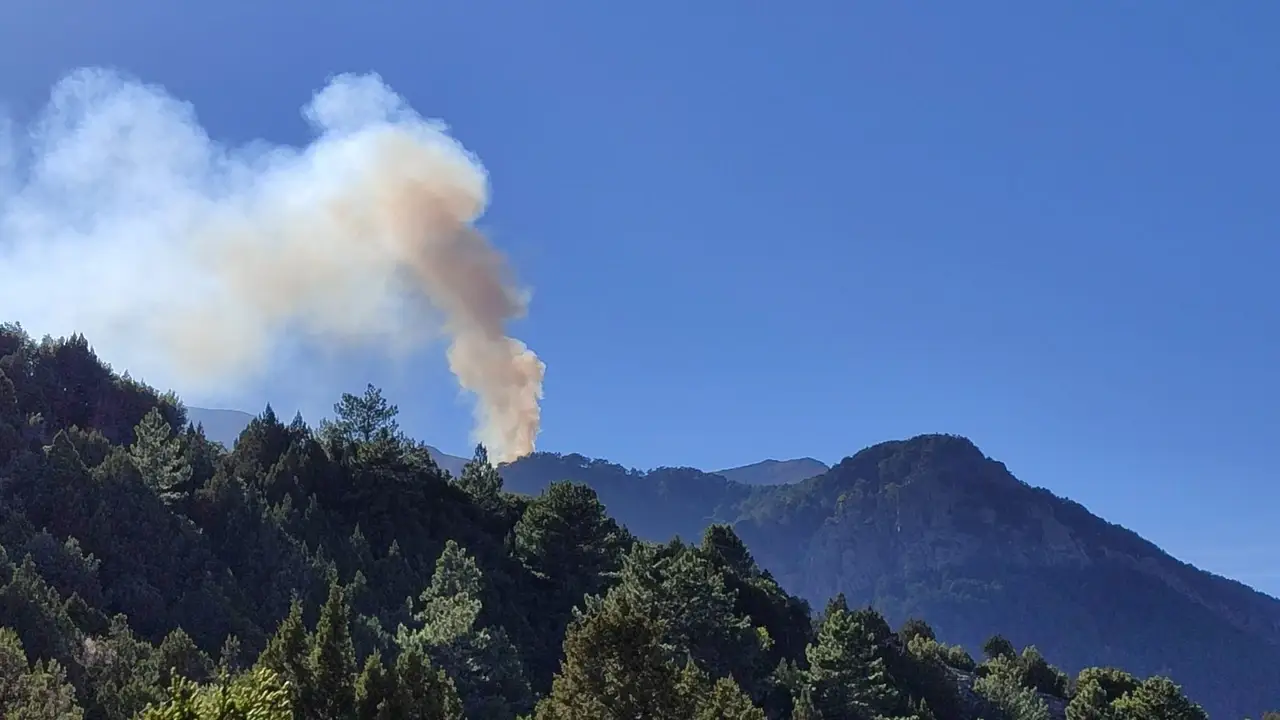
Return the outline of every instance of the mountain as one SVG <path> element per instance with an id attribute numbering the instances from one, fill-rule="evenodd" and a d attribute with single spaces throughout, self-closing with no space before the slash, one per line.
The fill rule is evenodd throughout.
<path id="1" fill-rule="evenodd" d="M 1072 672 L 1091 665 L 1117 665 L 1145 674 L 1167 673 L 1227 718 L 1265 705 L 1280 706 L 1280 683 L 1270 668 L 1280 667 L 1280 601 L 1178 561 L 1134 533 L 1097 517 L 1076 503 L 1020 481 L 964 437 L 929 435 L 871 446 L 830 468 L 814 459 L 763 462 L 711 473 L 692 468 L 662 467 L 644 472 L 576 454 L 537 453 L 500 468 L 507 490 L 535 497 L 557 480 L 573 480 L 592 486 L 606 508 L 636 535 L 647 540 L 697 539 L 712 522 L 731 523 L 763 566 L 787 588 L 814 603 L 841 592 L 853 603 L 875 605 L 895 624 L 911 616 L 927 616 L 940 634 L 976 652 L 995 626 L 1019 645 L 1034 645 Z M 189 408 L 189 419 L 204 423 L 210 437 L 244 428 L 248 414 Z M 437 463 L 456 477 L 467 460 L 430 449 Z"/>
<path id="2" fill-rule="evenodd" d="M 242 432 L 254 417 L 244 411 L 187 407 L 187 419 L 190 423 L 203 426 L 206 435 L 210 440 L 221 443 L 228 448 L 232 448 Z M 426 446 L 432 458 L 440 467 L 456 477 L 460 475 L 468 459 L 447 454 L 432 446 Z"/>
<path id="3" fill-rule="evenodd" d="M 226 448 L 231 448 L 240 434 L 254 417 L 248 413 L 236 410 L 202 408 L 198 407 L 187 407 L 187 420 L 194 425 L 202 426 L 207 437 L 212 441 L 222 443 Z"/>
<path id="4" fill-rule="evenodd" d="M 748 465 L 716 471 L 714 473 L 732 481 L 747 485 L 783 485 L 796 483 L 821 474 L 829 470 L 829 466 L 814 458 L 803 458 L 781 461 L 771 459 Z"/>
<path id="5" fill-rule="evenodd" d="M 771 459 L 748 465 L 718 471 L 714 473 L 732 481 L 748 485 L 777 485 L 794 483 L 820 474 L 828 469 L 827 465 L 813 458 L 802 458 L 782 461 Z M 187 421 L 197 425 L 202 425 L 208 438 L 230 448 L 254 416 L 242 411 L 193 407 L 187 407 Z M 427 446 L 436 463 L 456 477 L 460 475 L 468 459 L 447 454 L 432 446 Z"/>
<path id="6" fill-rule="evenodd" d="M 387 403 L 374 387 L 338 412 L 346 428 L 378 418 L 335 443 L 268 413 L 248 423 L 230 450 L 191 427 L 182 403 L 101 364 L 83 336 L 35 342 L 17 326 L 0 324 L 0 676 L 14 681 L 0 697 L 0 716 L 125 719 L 160 705 L 145 717 L 326 717 L 418 714 L 438 720 L 593 717 L 841 718 L 866 716 L 950 720 L 1108 717 L 1116 720 L 1205 719 L 1168 674 L 1219 717 L 1236 718 L 1278 706 L 1277 601 L 1177 562 L 1142 539 L 1045 490 L 1030 488 L 964 438 L 933 435 L 874 445 L 800 484 L 754 487 L 687 467 L 640 472 L 578 455 L 539 454 L 455 480 L 423 458 L 415 441 L 385 442 L 395 418 L 376 415 Z M 1123 663 L 1147 679 L 1095 665 Z M 1081 671 L 1074 682 L 1049 662 Z"/>
<path id="7" fill-rule="evenodd" d="M 730 523 L 756 558 L 783 586 L 814 603 L 842 592 L 852 605 L 872 604 L 894 624 L 913 616 L 927 617 L 940 636 L 976 652 L 994 627 L 1019 646 L 1033 645 L 1070 672 L 1092 665 L 1118 665 L 1141 675 L 1168 674 L 1217 717 L 1240 717 L 1280 701 L 1280 601 L 1177 560 L 1134 533 L 1095 516 L 1078 504 L 1022 482 L 964 437 L 930 435 L 870 446 L 817 476 L 792 485 L 754 487 L 695 470 L 666 468 L 644 473 L 576 455 L 537 454 L 502 469 L 510 490 L 536 494 L 553 480 L 570 479 L 591 485 L 612 514 L 643 539 L 664 540 L 677 535 L 692 541 L 712 522 Z"/>

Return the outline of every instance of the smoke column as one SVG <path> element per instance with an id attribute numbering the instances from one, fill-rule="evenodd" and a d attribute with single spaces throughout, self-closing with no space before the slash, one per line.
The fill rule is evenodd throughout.
<path id="1" fill-rule="evenodd" d="M 504 258 L 472 224 L 487 206 L 488 184 L 485 169 L 437 123 L 420 117 L 376 75 L 336 76 L 302 109 L 316 136 L 304 149 L 260 143 L 230 148 L 209 140 L 189 106 L 155 88 L 104 70 L 77 71 L 57 84 L 41 117 L 22 135 L 0 118 L 0 319 L 17 319 L 35 333 L 84 333 L 108 361 L 188 389 L 232 388 L 264 373 L 285 337 L 295 336 L 320 345 L 405 350 L 442 332 L 449 340 L 448 361 L 462 388 L 476 395 L 476 435 L 498 462 L 531 453 L 539 427 L 544 365 L 522 342 L 506 335 L 507 323 L 525 314 L 528 296 L 514 284 Z"/>

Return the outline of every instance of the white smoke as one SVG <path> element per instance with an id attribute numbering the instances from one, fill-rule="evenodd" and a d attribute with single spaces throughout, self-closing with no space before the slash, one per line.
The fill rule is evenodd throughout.
<path id="1" fill-rule="evenodd" d="M 104 70 L 88 69 L 71 74 L 54 88 L 49 105 L 24 139 L 0 126 L 0 319 L 22 321 L 33 333 L 84 333 L 106 359 L 147 378 L 162 378 L 176 387 L 204 391 L 236 388 L 262 375 L 288 335 L 319 344 L 405 350 L 442 331 L 449 339 L 448 361 L 461 386 L 476 395 L 477 436 L 497 461 L 507 461 L 532 452 L 539 425 L 544 365 L 523 343 L 506 335 L 506 323 L 525 314 L 528 297 L 511 280 L 505 259 L 472 224 L 488 203 L 488 178 L 482 166 L 440 124 L 420 117 L 376 75 L 343 75 L 332 79 L 302 110 L 316 137 L 303 149 L 261 143 L 231 148 L 212 141 L 198 123 L 191 107 L 154 88 Z"/>

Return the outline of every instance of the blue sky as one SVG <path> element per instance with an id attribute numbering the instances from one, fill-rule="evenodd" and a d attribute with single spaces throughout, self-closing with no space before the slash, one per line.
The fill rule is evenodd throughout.
<path id="1" fill-rule="evenodd" d="M 1182 559 L 1280 595 L 1275 515 L 1280 500 L 1273 450 L 1280 436 L 1276 272 L 1280 268 L 1279 135 L 1280 6 L 1267 3 L 771 3 L 746 1 L 331 2 L 16 0 L 0 16 L 0 100 L 19 121 L 37 110 L 61 75 L 84 64 L 118 67 L 193 103 L 202 123 L 217 140 L 303 143 L 309 138 L 298 109 L 333 73 L 377 71 L 423 114 L 444 119 L 491 172 L 493 203 L 482 223 L 534 291 L 530 316 L 512 329 L 548 363 L 541 448 L 605 457 L 629 466 L 688 465 L 712 468 L 807 454 L 831 462 L 877 441 L 936 431 L 964 433 L 1026 481 L 1079 500 L 1096 513 L 1138 531 Z M 469 411 L 435 353 L 407 365 L 354 358 L 325 398 L 372 380 L 388 389 L 412 433 L 457 454 L 468 450 Z M 321 407 L 313 393 L 291 397 L 279 377 L 235 402 Z"/>

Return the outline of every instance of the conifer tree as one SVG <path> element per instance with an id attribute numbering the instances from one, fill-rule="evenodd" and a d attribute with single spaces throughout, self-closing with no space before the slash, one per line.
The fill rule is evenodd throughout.
<path id="1" fill-rule="evenodd" d="M 387 711 L 388 703 L 395 691 L 394 676 L 388 674 L 378 654 L 373 654 L 368 657 L 355 685 L 355 720 L 378 720 L 380 714 Z"/>
<path id="2" fill-rule="evenodd" d="M 173 674 L 196 682 L 203 682 L 209 678 L 213 670 L 213 664 L 209 657 L 201 650 L 184 630 L 176 628 L 167 635 L 158 648 L 157 656 L 160 666 L 162 683 L 168 684 Z"/>
<path id="3" fill-rule="evenodd" d="M 282 622 L 259 659 L 258 664 L 272 671 L 289 687 L 293 707 L 302 709 L 309 700 L 309 695 L 312 684 L 311 674 L 307 659 L 308 648 L 307 633 L 303 622 L 301 602 L 296 597 L 292 602 L 288 614 Z"/>
<path id="4" fill-rule="evenodd" d="M 816 638 L 805 652 L 809 664 L 808 685 L 816 717 L 828 720 L 839 718 L 855 718 L 871 720 L 894 716 L 903 703 L 877 644 L 877 628 L 870 625 L 867 618 L 849 610 L 840 596 L 828 604 Z"/>
<path id="5" fill-rule="evenodd" d="M 457 479 L 457 485 L 474 498 L 483 506 L 492 507 L 498 502 L 503 485 L 503 480 L 499 472 L 489 461 L 487 450 L 482 444 L 476 446 L 472 459 L 464 467 L 461 477 Z"/>
<path id="6" fill-rule="evenodd" d="M 173 502 L 190 489 L 189 484 L 192 477 L 192 468 L 186 461 L 181 443 L 172 434 L 172 429 L 158 407 L 153 407 L 135 428 L 135 440 L 129 455 L 144 482 L 151 487 L 167 502 Z"/>
<path id="7" fill-rule="evenodd" d="M 578 720 L 583 717 L 604 720 L 631 720 L 635 718 L 650 718 L 654 720 L 687 720 L 692 709 L 680 686 L 681 672 L 662 645 L 665 630 L 658 621 L 642 612 L 626 595 L 611 595 L 607 600 L 590 602 L 587 609 L 570 627 L 564 643 L 564 660 L 553 681 L 550 695 L 538 703 L 535 720 Z"/>
<path id="8" fill-rule="evenodd" d="M 328 598 L 322 607 L 315 631 L 311 639 L 308 660 L 312 691 L 308 707 L 323 718 L 343 718 L 349 715 L 355 705 L 355 655 L 349 627 L 349 609 L 344 590 L 335 579 L 331 583 Z"/>
<path id="9" fill-rule="evenodd" d="M 420 597 L 421 609 L 413 615 L 418 628 L 413 630 L 402 625 L 397 632 L 397 641 L 404 650 L 416 650 L 442 667 L 455 682 L 468 720 L 484 720 L 510 717 L 531 708 L 532 696 L 517 651 L 502 627 L 478 627 L 483 577 L 474 558 L 451 539 L 439 558 L 429 587 Z"/>
<path id="10" fill-rule="evenodd" d="M 412 720 L 469 720 L 472 716 L 464 714 L 464 707 L 452 680 L 444 671 L 433 666 L 418 648 L 408 648 L 401 653 L 397 660 L 394 676 L 394 687 L 381 717 Z"/>

